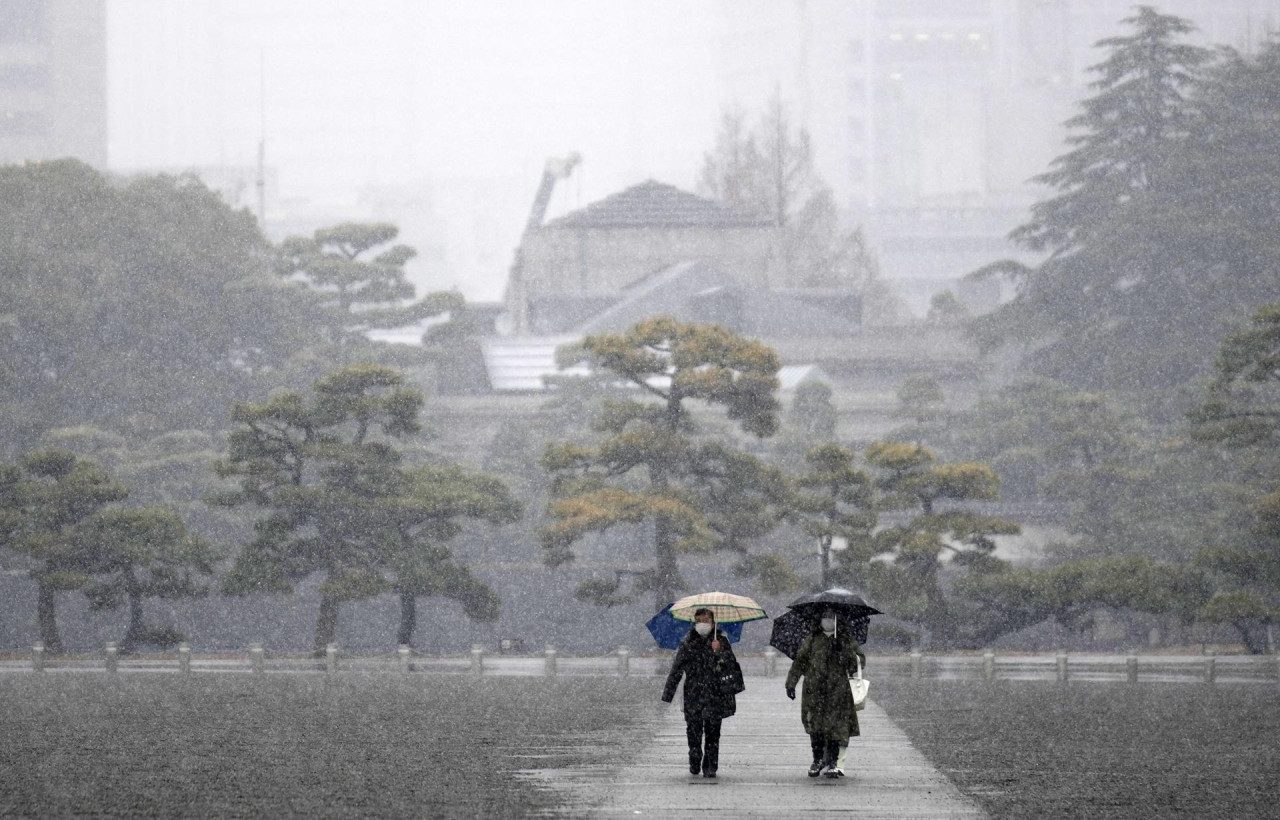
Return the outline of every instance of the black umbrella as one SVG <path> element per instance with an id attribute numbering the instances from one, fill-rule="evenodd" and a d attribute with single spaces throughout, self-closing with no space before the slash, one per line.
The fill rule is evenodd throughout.
<path id="1" fill-rule="evenodd" d="M 834 587 L 823 591 L 802 596 L 789 604 L 788 608 L 816 618 L 826 609 L 831 609 L 851 622 L 871 615 L 882 614 L 881 611 L 872 606 L 860 595 L 844 588 Z"/>
<path id="2" fill-rule="evenodd" d="M 812 618 L 799 612 L 792 610 L 774 619 L 769 645 L 777 649 L 789 658 L 794 659 L 805 638 L 812 634 L 817 625 Z"/>
<path id="3" fill-rule="evenodd" d="M 774 619 L 769 645 L 777 649 L 789 658 L 794 659 L 804 639 L 818 630 L 818 618 L 803 611 L 793 609 Z M 858 644 L 866 643 L 868 635 L 869 615 L 850 620 L 838 614 L 838 629 L 842 631 L 847 630 Z"/>

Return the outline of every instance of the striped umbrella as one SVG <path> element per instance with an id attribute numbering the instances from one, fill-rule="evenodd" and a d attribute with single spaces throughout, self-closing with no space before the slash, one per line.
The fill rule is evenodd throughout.
<path id="1" fill-rule="evenodd" d="M 673 617 L 679 620 L 693 622 L 695 610 L 703 608 L 710 610 L 717 623 L 733 623 L 768 618 L 765 611 L 753 598 L 718 591 L 700 593 L 682 598 L 671 605 L 670 610 Z"/>

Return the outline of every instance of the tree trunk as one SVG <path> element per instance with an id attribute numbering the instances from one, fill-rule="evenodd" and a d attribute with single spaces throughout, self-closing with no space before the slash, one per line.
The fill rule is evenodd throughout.
<path id="1" fill-rule="evenodd" d="M 946 600 L 938 583 L 936 577 L 930 577 L 926 582 L 926 606 L 924 614 L 924 620 L 935 637 L 946 641 L 950 635 L 950 620 Z"/>
<path id="2" fill-rule="evenodd" d="M 821 537 L 821 578 L 822 588 L 825 589 L 832 587 L 831 576 L 831 564 L 830 555 L 832 539 L 830 535 Z"/>
<path id="3" fill-rule="evenodd" d="M 401 591 L 399 593 L 401 614 L 398 638 L 398 645 L 411 645 L 416 626 L 416 597 L 412 593 Z"/>
<path id="4" fill-rule="evenodd" d="M 1235 625 L 1241 636 L 1244 645 L 1249 653 L 1255 655 L 1261 655 L 1266 653 L 1266 634 L 1255 625 L 1244 622 L 1236 622 Z"/>
<path id="5" fill-rule="evenodd" d="M 314 649 L 316 656 L 323 656 L 328 645 L 335 642 L 340 600 L 331 594 L 322 594 L 316 623 Z"/>
<path id="6" fill-rule="evenodd" d="M 38 588 L 37 613 L 41 640 L 46 652 L 53 654 L 61 654 L 63 650 L 56 622 L 55 597 L 56 589 L 41 581 Z"/>
<path id="7" fill-rule="evenodd" d="M 120 647 L 121 653 L 132 653 L 143 639 L 143 617 L 142 594 L 140 586 L 131 570 L 127 570 L 124 574 L 129 606 L 129 623 Z"/>
<path id="8" fill-rule="evenodd" d="M 667 516 L 658 514 L 654 520 L 655 546 L 654 611 L 658 612 L 674 601 L 675 590 L 679 580 L 672 522 Z M 668 465 L 658 462 L 650 465 L 650 491 L 656 493 L 664 493 L 668 488 Z M 666 418 L 668 428 L 673 432 L 678 430 L 682 412 L 679 400 L 673 396 L 668 399 Z"/>
<path id="9" fill-rule="evenodd" d="M 675 600 L 675 590 L 679 579 L 674 541 L 670 523 L 666 516 L 658 515 L 655 521 L 655 576 L 654 592 L 655 598 L 654 612 L 660 611 Z"/>

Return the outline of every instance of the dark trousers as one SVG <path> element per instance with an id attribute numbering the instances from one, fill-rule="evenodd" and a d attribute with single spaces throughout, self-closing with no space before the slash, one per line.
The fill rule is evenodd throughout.
<path id="1" fill-rule="evenodd" d="M 813 762 L 834 766 L 838 758 L 840 746 L 838 741 L 827 739 L 824 735 L 810 734 Z"/>
<path id="2" fill-rule="evenodd" d="M 718 768 L 718 757 L 721 723 L 720 719 L 708 720 L 686 717 L 686 726 L 689 749 L 689 761 L 691 770 L 699 767 L 703 773 L 715 773 Z"/>

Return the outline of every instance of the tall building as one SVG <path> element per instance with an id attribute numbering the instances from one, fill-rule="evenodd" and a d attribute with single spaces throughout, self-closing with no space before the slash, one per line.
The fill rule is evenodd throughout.
<path id="1" fill-rule="evenodd" d="M 105 14 L 103 0 L 3 0 L 0 4 L 0 165 L 72 156 L 102 169 L 107 163 Z"/>
<path id="2" fill-rule="evenodd" d="M 1065 149 L 1063 122 L 1074 113 L 1074 103 L 1088 94 L 1089 68 L 1105 56 L 1093 44 L 1124 31 L 1120 21 L 1135 14 L 1130 0 L 736 0 L 721 4 L 716 47 L 718 69 L 727 96 L 746 112 L 760 111 L 771 96 L 780 94 L 796 123 L 809 129 L 821 173 L 860 223 L 867 225 L 885 276 L 916 314 L 925 311 L 933 294 L 949 288 L 978 307 L 997 297 L 958 278 L 996 259 L 1020 256 L 1004 236 L 1027 218 L 1029 206 L 1046 192 L 1028 181 Z M 1199 28 L 1191 41 L 1250 48 L 1280 21 L 1280 0 L 1163 0 L 1159 10 L 1190 19 Z"/>

